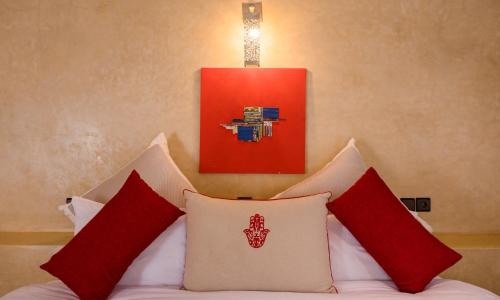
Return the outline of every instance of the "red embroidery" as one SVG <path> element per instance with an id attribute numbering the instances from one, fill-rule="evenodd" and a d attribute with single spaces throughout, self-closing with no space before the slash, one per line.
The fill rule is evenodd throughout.
<path id="1" fill-rule="evenodd" d="M 258 248 L 262 247 L 265 241 L 266 237 L 270 230 L 264 227 L 264 217 L 258 214 L 254 214 L 256 215 L 250 217 L 250 221 L 249 228 L 243 230 L 248 240 L 250 246 L 254 248 Z"/>

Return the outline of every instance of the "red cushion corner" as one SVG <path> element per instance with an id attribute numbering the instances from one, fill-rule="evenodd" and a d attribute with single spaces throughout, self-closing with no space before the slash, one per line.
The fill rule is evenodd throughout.
<path id="1" fill-rule="evenodd" d="M 356 238 L 360 243 L 373 257 L 392 279 L 401 292 L 416 293 L 423 291 L 429 282 L 436 276 L 454 264 L 462 258 L 460 254 L 445 245 L 426 230 L 399 201 L 373 168 L 369 168 L 365 173 L 349 190 L 333 201 L 327 204 L 328 208 L 337 218 Z"/>
<path id="2" fill-rule="evenodd" d="M 79 233 L 47 262 L 39 267 L 62 281 L 82 299 L 106 299 L 129 266 L 133 261 L 153 240 L 180 216 L 184 213 L 155 192 L 142 179 L 134 169 L 121 189 Z"/>

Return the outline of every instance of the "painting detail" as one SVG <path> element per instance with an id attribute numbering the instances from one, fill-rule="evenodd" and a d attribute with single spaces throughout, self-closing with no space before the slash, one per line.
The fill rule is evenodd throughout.
<path id="1" fill-rule="evenodd" d="M 264 217 L 257 213 L 253 216 L 250 217 L 250 221 L 249 228 L 243 230 L 243 231 L 247 238 L 249 245 L 253 248 L 259 248 L 263 246 L 265 242 L 267 236 L 270 230 L 264 226 Z"/>
<path id="2" fill-rule="evenodd" d="M 228 124 L 219 124 L 226 129 L 231 130 L 233 135 L 237 135 L 238 140 L 240 141 L 259 142 L 263 137 L 272 137 L 272 132 L 273 124 L 284 120 L 279 118 L 279 108 L 272 107 L 249 106 L 251 107 L 244 107 L 243 112 L 243 119 L 232 119 L 232 122 Z"/>

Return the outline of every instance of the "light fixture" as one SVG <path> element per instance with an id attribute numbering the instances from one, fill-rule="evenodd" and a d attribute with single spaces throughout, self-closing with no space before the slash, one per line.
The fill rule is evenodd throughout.
<path id="1" fill-rule="evenodd" d="M 250 66 L 259 67 L 260 65 L 260 35 L 261 37 L 260 23 L 262 20 L 262 2 L 250 1 L 242 3 L 242 8 L 244 28 L 244 63 L 245 67 L 252 67 Z"/>

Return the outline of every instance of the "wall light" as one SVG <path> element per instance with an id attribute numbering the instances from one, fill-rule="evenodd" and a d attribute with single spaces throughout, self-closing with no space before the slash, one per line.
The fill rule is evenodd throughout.
<path id="1" fill-rule="evenodd" d="M 260 37 L 261 35 L 260 24 L 262 20 L 262 2 L 250 1 L 242 3 L 242 8 L 244 28 L 244 63 L 245 67 L 252 67 L 250 66 L 259 67 L 260 65 Z"/>

